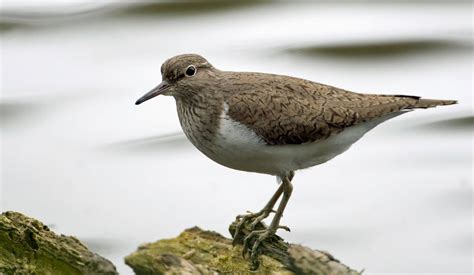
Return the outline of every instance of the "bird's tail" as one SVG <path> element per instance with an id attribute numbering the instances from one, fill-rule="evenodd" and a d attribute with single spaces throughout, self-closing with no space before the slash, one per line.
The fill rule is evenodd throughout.
<path id="1" fill-rule="evenodd" d="M 455 100 L 444 100 L 426 99 L 419 99 L 417 103 L 412 107 L 417 108 L 429 108 L 439 106 L 448 105 L 457 104 L 457 101 Z"/>
<path id="2" fill-rule="evenodd" d="M 444 100 L 428 99 L 424 99 L 416 96 L 396 95 L 396 97 L 401 97 L 407 100 L 410 104 L 408 108 L 430 108 L 438 106 L 448 105 L 457 104 L 457 100 Z"/>

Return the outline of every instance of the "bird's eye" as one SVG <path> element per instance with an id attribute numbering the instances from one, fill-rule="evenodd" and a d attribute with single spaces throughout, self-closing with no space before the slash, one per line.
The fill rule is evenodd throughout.
<path id="1" fill-rule="evenodd" d="M 186 68 L 185 75 L 189 77 L 190 77 L 195 75 L 197 71 L 198 70 L 194 67 L 196 66 L 190 65 Z"/>

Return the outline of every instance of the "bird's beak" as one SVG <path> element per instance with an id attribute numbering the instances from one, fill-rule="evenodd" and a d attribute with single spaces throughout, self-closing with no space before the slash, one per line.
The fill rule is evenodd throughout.
<path id="1" fill-rule="evenodd" d="M 154 97 L 164 93 L 171 85 L 166 81 L 164 79 L 160 84 L 150 91 L 144 95 L 135 102 L 136 105 L 138 105 Z"/>

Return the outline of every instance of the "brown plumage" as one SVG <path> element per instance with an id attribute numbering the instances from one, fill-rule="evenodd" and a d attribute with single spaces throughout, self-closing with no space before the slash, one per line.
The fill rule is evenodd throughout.
<path id="1" fill-rule="evenodd" d="M 228 89 L 226 100 L 229 106 L 229 116 L 244 124 L 253 130 L 270 145 L 299 144 L 324 139 L 354 125 L 395 112 L 409 109 L 434 107 L 440 105 L 456 104 L 454 100 L 436 100 L 422 99 L 416 96 L 361 94 L 326 85 L 292 77 L 257 73 L 223 73 L 227 76 L 224 80 L 234 89 Z"/>
<path id="2" fill-rule="evenodd" d="M 163 79 L 177 87 L 171 93 L 177 100 L 177 106 L 181 124 L 188 138 L 200 149 L 206 147 L 211 150 L 209 143 L 214 139 L 219 123 L 217 119 L 222 110 L 224 102 L 228 105 L 228 115 L 233 119 L 249 127 L 269 145 L 300 144 L 325 139 L 354 125 L 407 109 L 434 107 L 440 105 L 456 104 L 454 100 L 427 100 L 416 96 L 367 94 L 357 93 L 303 79 L 288 76 L 259 73 L 221 71 L 215 68 L 205 59 L 199 55 L 187 54 L 168 59 L 161 67 Z M 197 80 L 185 76 L 186 68 L 191 65 L 197 68 Z"/>
<path id="3" fill-rule="evenodd" d="M 287 76 L 258 73 L 219 71 L 200 55 L 189 54 L 174 57 L 166 61 L 161 68 L 163 80 L 161 84 L 138 100 L 136 105 L 160 94 L 169 95 L 175 98 L 181 126 L 189 139 L 200 151 L 213 160 L 225 166 L 240 170 L 275 175 L 281 180 L 281 184 L 275 194 L 260 212 L 239 216 L 233 240 L 239 240 L 240 228 L 246 224 L 254 231 L 245 238 L 243 253 L 250 252 L 253 265 L 257 262 L 259 244 L 280 229 L 279 223 L 292 191 L 291 181 L 296 170 L 308 168 L 328 161 L 345 151 L 365 134 L 378 124 L 400 114 L 405 110 L 455 104 L 454 100 L 440 100 L 422 99 L 418 96 L 361 94 L 306 80 Z M 273 210 L 274 206 L 281 196 L 281 201 L 269 227 L 264 230 L 254 230 Z"/>

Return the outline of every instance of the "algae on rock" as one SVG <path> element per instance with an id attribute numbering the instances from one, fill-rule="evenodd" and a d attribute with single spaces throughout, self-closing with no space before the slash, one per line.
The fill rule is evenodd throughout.
<path id="1" fill-rule="evenodd" d="M 114 265 L 106 259 L 88 250 L 77 238 L 63 235 L 58 235 L 53 232 L 45 225 L 39 221 L 28 217 L 20 213 L 8 211 L 0 214 L 0 274 L 111 274 L 109 275 L 118 274 Z"/>
<path id="2" fill-rule="evenodd" d="M 179 274 L 182 272 L 189 272 L 189 274 L 219 274 L 223 273 L 232 274 L 245 274 L 248 270 L 248 264 L 246 260 L 242 258 L 240 249 L 232 247 L 232 241 L 215 232 L 209 231 L 204 231 L 197 227 L 193 227 L 184 231 L 177 237 L 173 239 L 167 239 L 142 245 L 136 251 L 125 258 L 125 263 L 131 267 L 137 275 L 150 274 Z M 284 265 L 273 259 L 268 257 L 263 257 L 259 272 L 260 271 L 266 274 L 278 271 L 283 273 L 286 272 Z"/>
<path id="3" fill-rule="evenodd" d="M 141 245 L 137 250 L 125 258 L 125 263 L 131 267 L 137 275 L 160 274 L 310 274 L 333 275 L 355 275 L 360 274 L 349 268 L 338 261 L 328 253 L 314 250 L 298 245 L 284 243 L 280 237 L 273 239 L 273 243 L 265 243 L 263 253 L 260 257 L 258 270 L 250 271 L 249 261 L 242 257 L 242 245 L 232 246 L 232 241 L 215 232 L 201 230 L 198 226 L 184 231 L 177 238 L 160 240 L 156 242 Z M 230 229 L 231 233 L 235 226 L 234 222 Z M 245 228 L 244 235 L 249 233 Z"/>

